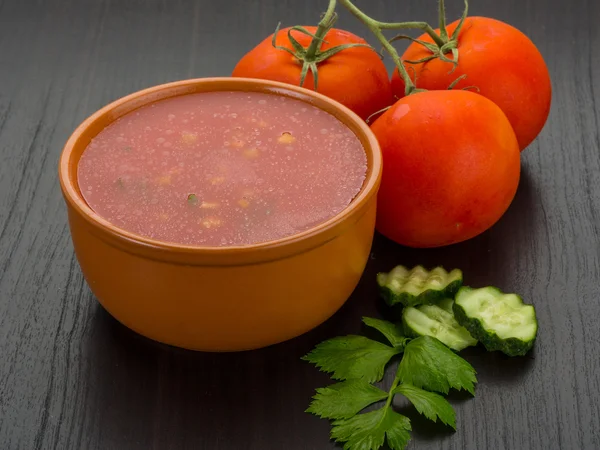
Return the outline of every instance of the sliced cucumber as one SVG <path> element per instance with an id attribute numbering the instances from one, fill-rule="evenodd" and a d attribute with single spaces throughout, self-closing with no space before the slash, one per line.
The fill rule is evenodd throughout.
<path id="1" fill-rule="evenodd" d="M 403 266 L 398 266 L 388 273 L 378 273 L 377 280 L 381 294 L 388 305 L 392 306 L 400 303 L 406 306 L 414 306 L 422 304 L 434 304 L 446 298 L 453 298 L 457 291 L 462 286 L 463 278 L 462 273 L 459 269 L 455 269 L 448 273 L 444 268 L 438 267 L 428 271 L 420 265 L 409 270 Z"/>
<path id="2" fill-rule="evenodd" d="M 463 326 L 490 351 L 498 350 L 510 356 L 524 355 L 531 349 L 536 338 L 538 326 L 535 309 L 532 305 L 524 304 L 521 298 L 515 294 L 506 294 L 494 287 L 475 289 L 468 287 L 462 287 L 458 292 L 453 307 L 455 317 L 459 324 Z"/>
<path id="3" fill-rule="evenodd" d="M 444 299 L 437 305 L 422 305 L 415 307 L 406 307 L 403 312 L 402 320 L 405 332 L 408 336 L 417 337 L 426 335 L 436 338 L 451 349 L 458 351 L 462 350 L 467 347 L 477 345 L 477 340 L 472 337 L 469 332 L 456 321 L 452 309 L 453 301 L 450 299 Z"/>

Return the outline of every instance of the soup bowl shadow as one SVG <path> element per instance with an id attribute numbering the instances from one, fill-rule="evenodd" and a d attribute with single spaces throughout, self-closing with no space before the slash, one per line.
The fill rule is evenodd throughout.
<path id="1" fill-rule="evenodd" d="M 325 386 L 330 378 L 299 358 L 313 347 L 314 332 L 273 346 L 248 352 L 210 353 L 190 351 L 161 344 L 134 333 L 114 320 L 102 307 L 94 305 L 89 314 L 89 322 L 80 344 L 82 355 L 79 368 L 84 374 L 78 387 L 77 408 L 68 409 L 78 413 L 85 426 L 98 430 L 94 448 L 139 450 L 158 449 L 216 449 L 279 450 L 283 448 L 314 448 L 315 442 L 327 442 L 329 424 L 305 412 L 316 386 Z M 313 430 L 316 434 L 307 433 L 307 429 Z M 348 302 L 341 310 L 347 310 Z"/>
<path id="2" fill-rule="evenodd" d="M 374 234 L 376 201 L 381 175 L 381 153 L 376 139 L 364 121 L 344 106 L 313 91 L 277 82 L 239 78 L 204 78 L 179 81 L 157 86 L 134 93 L 113 102 L 86 119 L 73 133 L 64 147 L 59 164 L 59 178 L 68 213 L 69 225 L 75 252 L 85 278 L 96 298 L 109 313 L 125 326 L 146 337 L 173 346 L 200 351 L 239 351 L 264 347 L 296 337 L 314 328 L 329 318 L 343 305 L 357 285 L 367 262 Z M 367 159 L 367 173 L 361 190 L 342 212 L 309 230 L 274 241 L 235 247 L 194 247 L 149 239 L 117 227 L 99 215 L 85 201 L 78 185 L 77 169 L 80 158 L 92 139 L 113 122 L 139 108 L 167 98 L 204 92 L 219 91 L 259 92 L 292 98 L 317 107 L 335 117 L 351 130 L 362 143 Z"/>

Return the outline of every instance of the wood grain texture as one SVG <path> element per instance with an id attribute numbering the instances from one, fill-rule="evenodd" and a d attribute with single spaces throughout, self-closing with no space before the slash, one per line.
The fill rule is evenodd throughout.
<path id="1" fill-rule="evenodd" d="M 504 19 L 529 35 L 544 54 L 553 78 L 554 98 L 552 113 L 544 132 L 523 155 L 523 178 L 514 204 L 494 229 L 466 243 L 443 249 L 419 251 L 398 247 L 378 236 L 363 280 L 344 308 L 324 325 L 297 339 L 263 350 L 238 354 L 199 354 L 168 348 L 145 340 L 122 327 L 97 305 L 82 277 L 72 249 L 56 172 L 60 150 L 70 133 L 87 115 L 122 95 L 154 84 L 190 77 L 228 75 L 239 57 L 272 31 L 280 19 L 284 25 L 315 23 L 327 2 L 323 0 L 0 0 L 0 448 L 4 450 L 172 450 L 200 449 L 303 450 L 337 448 L 328 441 L 328 423 L 303 413 L 315 388 L 327 384 L 329 378 L 298 359 L 321 340 L 341 334 L 360 332 L 360 316 L 379 313 L 373 275 L 396 264 L 441 264 L 464 269 L 467 283 L 476 286 L 491 284 L 520 293 L 537 306 L 541 329 L 535 351 L 527 357 L 511 359 L 474 349 L 465 354 L 480 374 L 476 399 L 453 396 L 459 429 L 455 434 L 413 416 L 413 449 L 577 449 L 600 449 L 600 341 L 598 337 L 600 310 L 600 63 L 599 1 L 593 0 L 480 0 L 472 2 L 472 13 Z M 358 4 L 374 16 L 387 20 L 408 18 L 435 21 L 435 0 L 364 0 Z M 340 25 L 362 34 L 361 25 L 342 12 Z M 449 15 L 458 17 L 462 1 L 449 0 Z"/>

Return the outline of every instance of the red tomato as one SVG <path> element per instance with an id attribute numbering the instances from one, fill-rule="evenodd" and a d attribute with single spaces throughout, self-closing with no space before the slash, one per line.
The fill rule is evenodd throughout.
<path id="1" fill-rule="evenodd" d="M 343 104 L 358 114 L 361 118 L 366 119 L 372 114 L 392 104 L 393 98 L 388 72 L 380 57 L 373 49 L 365 47 L 353 47 L 341 51 L 318 64 L 318 80 L 317 91 Z M 259 78 L 283 82 L 300 86 L 302 63 L 284 50 L 273 48 L 271 35 L 246 54 L 238 63 L 231 74 L 236 77 Z M 333 28 L 325 36 L 321 51 L 340 45 L 352 43 L 366 44 L 365 40 L 349 32 Z M 288 28 L 279 31 L 275 44 L 294 50 L 288 38 Z M 293 29 L 292 36 L 304 47 L 308 47 L 313 38 Z M 314 81 L 310 69 L 302 86 L 314 90 Z M 305 26 L 310 33 L 316 33 L 316 27 Z"/>
<path id="2" fill-rule="evenodd" d="M 395 242 L 412 247 L 437 247 L 467 240 L 490 228 L 504 213 L 514 198 L 520 178 L 520 156 L 518 142 L 509 121 L 497 105 L 480 95 L 467 91 L 446 90 L 417 93 L 401 99 L 372 124 L 372 128 L 381 146 L 384 162 L 381 188 L 378 195 L 377 224 L 378 231 Z"/>
<path id="3" fill-rule="evenodd" d="M 503 111 L 508 118 L 516 134 L 521 151 L 527 147 L 542 130 L 549 114 L 552 94 L 549 72 L 542 56 L 530 39 L 517 29 L 505 23 L 493 19 L 480 17 L 471 17 L 466 19 L 458 38 L 459 62 L 454 72 L 450 73 L 453 64 L 436 59 L 415 65 L 406 64 L 409 73 L 419 88 L 430 90 L 444 90 L 460 76 L 466 74 L 467 78 L 458 83 L 455 89 L 471 86 L 479 87 L 479 93 L 496 103 Z M 420 44 L 412 43 L 402 56 L 403 60 L 418 60 L 432 54 Z M 392 78 L 392 85 L 395 95 L 400 98 L 404 96 L 404 83 L 396 69 Z M 453 33 L 459 21 L 447 26 L 449 35 Z M 419 38 L 428 42 L 433 42 L 427 34 Z"/>

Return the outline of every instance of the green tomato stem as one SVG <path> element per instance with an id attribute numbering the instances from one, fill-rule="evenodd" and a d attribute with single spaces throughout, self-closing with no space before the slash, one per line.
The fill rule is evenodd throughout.
<path id="1" fill-rule="evenodd" d="M 446 27 L 446 20 L 445 1 L 443 0 L 439 0 L 439 22 L 440 36 L 442 40 L 446 43 L 448 42 L 448 35 Z"/>
<path id="2" fill-rule="evenodd" d="M 329 4 L 327 9 L 317 27 L 314 37 L 306 51 L 306 60 L 310 61 L 314 60 L 321 47 L 324 38 L 326 34 L 332 27 L 336 17 L 335 16 L 336 0 L 329 0 Z"/>
<path id="3" fill-rule="evenodd" d="M 403 29 L 416 29 L 420 30 L 429 35 L 436 44 L 440 47 L 446 43 L 444 41 L 427 22 L 412 21 L 410 22 L 388 23 L 386 22 L 375 21 L 380 29 L 388 29 L 392 30 Z"/>
<path id="4" fill-rule="evenodd" d="M 418 29 L 429 35 L 436 44 L 440 48 L 447 43 L 441 36 L 437 34 L 433 28 L 426 22 L 420 21 L 399 22 L 397 23 L 383 22 L 370 18 L 363 13 L 363 15 L 369 19 L 371 23 L 375 25 L 381 30 L 412 29 Z M 349 1 L 340 0 L 340 2 L 348 9 L 354 8 L 362 13 L 358 8 Z M 464 1 L 468 4 L 468 0 Z"/>
<path id="5" fill-rule="evenodd" d="M 353 43 L 343 44 L 331 47 L 324 51 L 321 50 L 324 38 L 333 27 L 337 19 L 337 15 L 335 11 L 336 4 L 336 0 L 329 0 L 329 6 L 318 25 L 315 33 L 312 33 L 302 26 L 294 26 L 288 29 L 287 34 L 287 38 L 293 49 L 291 49 L 286 46 L 277 45 L 277 37 L 280 27 L 280 23 L 277 27 L 272 37 L 272 44 L 274 48 L 288 53 L 297 59 L 302 65 L 300 76 L 300 86 L 303 86 L 307 75 L 310 70 L 313 76 L 314 91 L 318 89 L 318 64 L 326 60 L 330 57 L 344 50 L 355 47 L 364 47 L 371 48 L 368 44 L 358 43 Z M 311 37 L 310 44 L 306 48 L 293 36 L 292 31 L 298 32 Z"/>
<path id="6" fill-rule="evenodd" d="M 340 0 L 340 3 L 369 29 L 375 36 L 388 53 L 389 53 L 398 69 L 405 83 L 405 95 L 409 95 L 415 91 L 416 87 L 409 75 L 397 51 L 383 34 L 381 30 L 384 29 L 392 29 L 391 25 L 406 25 L 404 24 L 386 24 L 373 19 L 368 16 L 358 8 L 349 0 Z"/>
<path id="7" fill-rule="evenodd" d="M 402 35 L 397 37 L 410 39 L 424 46 L 432 52 L 431 56 L 412 63 L 423 63 L 435 58 L 453 64 L 452 72 L 458 64 L 458 37 L 467 16 L 469 8 L 469 1 L 465 0 L 463 13 L 455 30 L 450 37 L 446 25 L 446 17 L 445 0 L 439 0 L 439 35 L 427 22 L 405 22 L 391 23 L 378 21 L 369 17 L 348 0 L 340 0 L 340 3 L 372 31 L 393 59 L 406 86 L 405 95 L 418 91 L 409 76 L 398 54 L 390 44 L 391 42 L 384 37 L 381 30 L 394 29 L 418 29 L 430 36 L 434 44 L 428 43 Z M 447 53 L 452 53 L 452 59 L 447 57 Z"/>
<path id="8" fill-rule="evenodd" d="M 451 37 L 451 40 L 456 41 L 461 30 L 468 15 L 469 7 L 469 0 L 464 0 L 464 8 L 463 13 L 455 30 Z"/>

